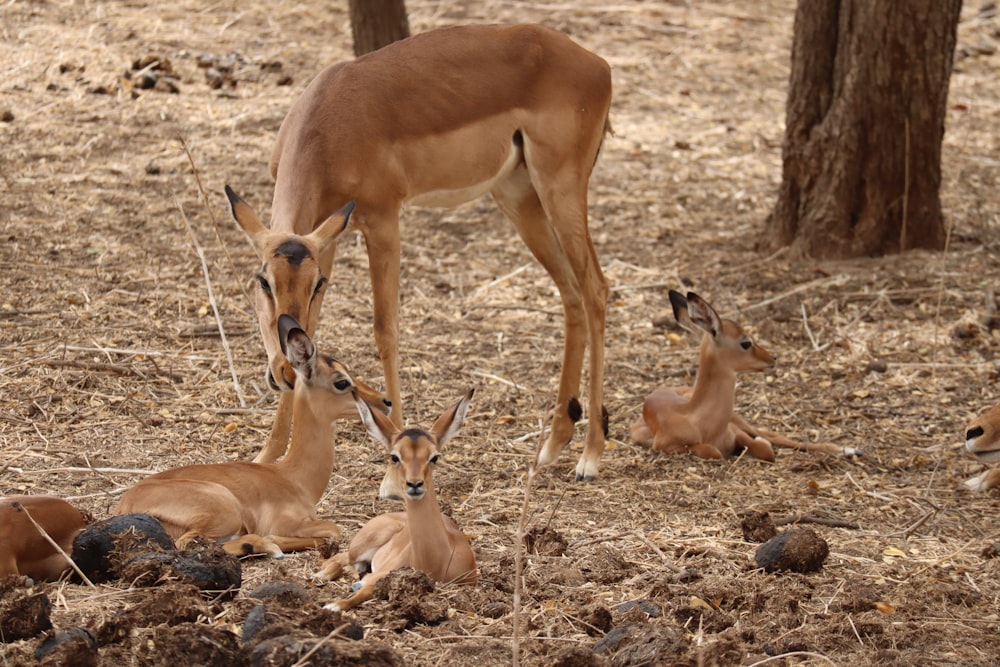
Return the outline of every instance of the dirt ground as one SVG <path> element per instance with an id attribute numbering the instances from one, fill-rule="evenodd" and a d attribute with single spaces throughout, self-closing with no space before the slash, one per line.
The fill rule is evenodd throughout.
<path id="1" fill-rule="evenodd" d="M 597 482 L 572 483 L 583 428 L 555 466 L 538 473 L 524 517 L 532 538 L 517 609 L 514 600 L 515 535 L 539 430 L 554 397 L 562 335 L 561 308 L 553 285 L 487 198 L 453 211 L 415 209 L 404 212 L 403 383 L 407 419 L 425 424 L 473 385 L 478 389 L 465 428 L 449 447 L 435 479 L 448 510 L 473 540 L 481 571 L 476 588 L 442 587 L 428 594 L 412 576 L 398 579 L 411 593 L 374 600 L 339 619 L 320 607 L 348 590 L 350 581 L 311 584 L 319 552 L 242 561 L 242 588 L 234 598 L 202 596 L 166 577 L 156 583 L 44 584 L 55 629 L 88 628 L 99 648 L 48 656 L 49 665 L 509 664 L 516 641 L 522 665 L 996 664 L 1000 655 L 1000 570 L 997 495 L 965 492 L 961 482 L 982 470 L 960 447 L 967 420 L 997 402 L 999 334 L 983 324 L 1000 277 L 998 196 L 1000 24 L 992 8 L 969 2 L 963 13 L 945 137 L 943 201 L 952 231 L 948 251 L 848 262 L 799 262 L 754 250 L 777 191 L 794 2 L 408 1 L 413 32 L 461 22 L 537 21 L 564 31 L 611 62 L 614 79 L 613 128 L 592 181 L 590 215 L 596 246 L 612 289 L 608 325 L 606 401 L 612 430 Z M 276 398 L 262 383 L 264 355 L 246 288 L 258 261 L 229 214 L 222 188 L 228 182 L 267 217 L 271 194 L 268 159 L 278 125 L 293 99 L 323 66 L 351 56 L 346 2 L 233 3 L 13 0 L 0 7 L 0 277 L 0 493 L 57 493 L 102 519 L 143 473 L 191 463 L 253 458 L 269 431 Z M 780 360 L 771 372 L 741 379 L 736 403 L 757 424 L 797 437 L 861 448 L 866 456 L 850 459 L 782 451 L 773 465 L 744 457 L 722 463 L 659 455 L 631 444 L 628 430 L 646 394 L 660 383 L 692 383 L 698 344 L 667 323 L 669 288 L 692 289 L 747 326 Z M 375 384 L 383 382 L 371 335 L 370 292 L 363 244 L 355 233 L 340 248 L 317 343 Z M 338 466 L 319 511 L 341 523 L 345 542 L 373 515 L 399 506 L 375 500 L 384 456 L 356 424 L 345 424 L 337 438 Z M 801 514 L 830 550 L 820 570 L 805 574 L 763 572 L 740 525 L 748 512 L 768 512 L 783 531 Z M 5 644 L 0 665 L 32 664 L 40 636 Z M 279 644 L 243 639 L 247 624 L 266 612 Z M 284 581 L 290 592 L 261 601 L 261 585 Z M 140 71 L 154 60 L 169 64 L 170 72 Z M 5 587 L 4 602 L 25 591 Z"/>

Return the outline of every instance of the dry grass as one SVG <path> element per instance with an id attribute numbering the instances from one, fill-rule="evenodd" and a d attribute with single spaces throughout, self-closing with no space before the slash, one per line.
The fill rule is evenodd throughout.
<path id="1" fill-rule="evenodd" d="M 526 522 L 558 532 L 569 545 L 562 556 L 527 556 L 520 616 L 524 664 L 550 664 L 555 654 L 596 642 L 582 617 L 596 605 L 611 610 L 616 626 L 637 623 L 678 630 L 688 644 L 664 660 L 684 664 L 762 664 L 767 653 L 803 653 L 789 662 L 844 665 L 943 662 L 992 665 L 1000 651 L 1000 561 L 981 555 L 995 541 L 996 496 L 967 494 L 958 487 L 980 468 L 957 448 L 968 417 L 996 403 L 998 335 L 977 324 L 1000 274 L 998 258 L 996 19 L 966 8 L 949 108 L 943 197 L 953 236 L 948 252 L 819 264 L 758 255 L 753 246 L 778 185 L 793 3 L 575 2 L 411 2 L 411 25 L 416 32 L 459 21 L 537 21 L 566 31 L 613 64 L 615 126 L 592 183 L 591 216 L 595 241 L 612 288 L 606 393 L 613 429 L 598 483 L 571 484 L 576 447 L 538 477 Z M 182 0 L 167 7 L 139 2 L 7 2 L 0 15 L 0 111 L 14 115 L 0 126 L 2 188 L 0 262 L 5 290 L 0 302 L 0 492 L 60 494 L 102 517 L 141 473 L 187 463 L 252 458 L 268 432 L 275 399 L 262 384 L 263 355 L 245 286 L 257 263 L 249 245 L 229 218 L 221 185 L 228 182 L 265 214 L 271 191 L 266 163 L 278 124 L 293 98 L 319 69 L 350 54 L 346 8 L 325 3 L 203 6 Z M 473 384 L 478 387 L 473 410 L 437 478 L 453 515 L 474 539 L 485 582 L 475 591 L 445 590 L 457 612 L 445 625 L 385 630 L 373 602 L 357 614 L 413 665 L 509 661 L 514 538 L 528 466 L 555 389 L 562 320 L 554 287 L 488 200 L 453 211 L 411 210 L 405 214 L 402 354 L 408 418 L 426 421 Z M 741 380 L 737 403 L 753 421 L 790 435 L 860 447 L 868 456 L 854 462 L 782 452 L 773 466 L 742 458 L 722 465 L 653 455 L 626 440 L 643 397 L 659 383 L 691 382 L 697 346 L 652 322 L 668 313 L 667 289 L 687 284 L 746 325 L 780 358 L 773 374 Z M 818 575 L 774 577 L 754 570 L 738 517 L 746 509 L 850 520 L 858 529 L 814 526 L 831 545 L 831 557 Z M 353 236 L 341 248 L 318 341 L 368 379 L 381 375 L 370 332 L 370 301 L 364 245 Z M 375 501 L 382 459 L 358 428 L 345 428 L 338 441 L 339 465 L 320 510 L 339 519 L 347 534 L 385 506 Z M 122 586 L 85 587 L 52 584 L 56 624 L 99 623 L 141 593 Z M 137 89 L 121 74 L 149 53 L 168 57 L 178 75 L 179 94 Z M 319 556 L 307 552 L 279 562 L 246 562 L 243 590 L 275 577 L 306 581 Z M 197 60 L 232 55 L 236 88 L 211 89 Z M 664 613 L 654 620 L 619 610 L 621 602 L 653 599 Z M 343 591 L 345 582 L 314 590 L 318 604 Z M 232 608 L 213 621 L 235 627 L 243 618 Z M 208 284 L 233 356 L 223 350 Z M 486 604 L 507 605 L 497 619 L 482 615 Z M 208 281 L 189 232 L 203 249 Z M 192 162 L 209 198 L 203 200 Z"/>

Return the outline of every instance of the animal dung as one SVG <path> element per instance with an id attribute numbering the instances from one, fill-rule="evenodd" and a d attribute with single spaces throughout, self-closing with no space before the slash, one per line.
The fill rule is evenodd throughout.
<path id="1" fill-rule="evenodd" d="M 768 572 L 785 571 L 807 573 L 819 571 L 829 553 L 828 543 L 810 528 L 793 528 L 785 531 L 775 536 L 759 547 L 755 553 L 756 565 Z"/>
<path id="2" fill-rule="evenodd" d="M 73 560 L 84 574 L 92 581 L 96 583 L 104 582 L 117 577 L 117 566 L 136 550 L 147 551 L 151 549 L 171 551 L 175 549 L 174 542 L 155 518 L 145 514 L 127 514 L 112 517 L 89 525 L 74 539 L 72 552 Z"/>

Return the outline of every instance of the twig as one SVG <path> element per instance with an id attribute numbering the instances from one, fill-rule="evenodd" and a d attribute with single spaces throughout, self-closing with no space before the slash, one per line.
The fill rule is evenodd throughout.
<path id="1" fill-rule="evenodd" d="M 779 659 L 796 656 L 800 656 L 820 659 L 835 667 L 836 667 L 837 663 L 822 654 L 805 651 L 795 651 L 791 652 L 785 653 L 779 655 L 771 656 L 750 664 L 748 667 L 757 667 Z"/>
<path id="2" fill-rule="evenodd" d="M 350 623 L 343 623 L 335 628 L 323 638 L 318 641 L 314 646 L 297 660 L 291 667 L 299 667 L 308 664 L 308 659 L 326 643 L 342 633 L 342 631 L 350 626 Z"/>
<path id="3" fill-rule="evenodd" d="M 812 344 L 814 351 L 821 351 L 829 347 L 829 343 L 821 345 L 818 344 L 809 326 L 805 304 L 803 301 L 800 305 L 804 328 Z"/>
<path id="4" fill-rule="evenodd" d="M 746 307 L 741 310 L 744 312 L 759 309 L 785 299 L 798 293 L 803 292 L 818 287 L 825 287 L 843 285 L 848 281 L 849 277 L 845 275 L 832 276 L 834 277 L 816 279 L 787 291 Z"/>
<path id="5" fill-rule="evenodd" d="M 512 667 L 520 667 L 520 617 L 521 597 L 523 585 L 523 563 L 527 517 L 533 488 L 535 483 L 536 471 L 535 461 L 529 460 L 523 501 L 515 532 L 515 549 L 514 558 L 515 562 L 514 583 L 512 606 Z M 541 451 L 544 441 L 546 423 L 540 423 L 539 441 L 537 451 Z"/>
<path id="6" fill-rule="evenodd" d="M 239 382 L 234 363 L 233 358 L 217 303 L 215 299 L 207 264 L 203 250 L 189 222 L 179 201 L 175 200 L 176 205 L 194 246 L 201 263 L 209 300 L 219 329 L 220 339 L 226 355 L 236 393 L 242 407 L 247 407 L 247 402 Z"/>
<path id="7" fill-rule="evenodd" d="M 773 520 L 774 526 L 783 525 L 805 523 L 809 523 L 833 527 L 840 527 L 858 530 L 862 527 L 855 522 L 845 520 L 825 518 L 809 514 L 799 513 L 776 518 Z"/>
<path id="8" fill-rule="evenodd" d="M 29 511 L 19 502 L 14 502 L 10 505 L 17 511 L 24 512 L 25 515 L 47 542 L 61 555 L 67 560 L 72 568 L 89 587 L 96 588 L 95 584 L 82 572 L 73 560 L 36 520 L 32 517 Z"/>
<path id="9" fill-rule="evenodd" d="M 147 380 L 149 374 L 133 367 L 116 364 L 92 362 L 79 360 L 45 360 L 44 363 L 49 366 L 54 367 L 77 368 L 94 372 L 104 372 L 119 375 L 133 375 Z M 188 378 L 184 375 L 156 368 L 151 374 L 163 376 L 173 381 L 182 382 Z"/>
<path id="10" fill-rule="evenodd" d="M 157 471 L 144 470 L 140 469 L 133 469 L 98 467 L 65 467 L 31 470 L 25 470 L 11 467 L 10 470 L 22 475 L 27 475 L 53 473 L 80 472 L 112 473 L 149 475 L 156 474 Z"/>

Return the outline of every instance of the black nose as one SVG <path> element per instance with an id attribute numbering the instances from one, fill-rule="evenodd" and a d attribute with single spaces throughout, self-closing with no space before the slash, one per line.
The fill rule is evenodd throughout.
<path id="1" fill-rule="evenodd" d="M 983 427 L 979 426 L 975 426 L 967 431 L 966 436 L 966 440 L 970 440 L 975 439 L 981 437 L 984 433 Z"/>
<path id="2" fill-rule="evenodd" d="M 422 480 L 414 482 L 408 480 L 406 483 L 409 488 L 414 491 L 419 491 L 423 487 L 424 483 Z"/>

